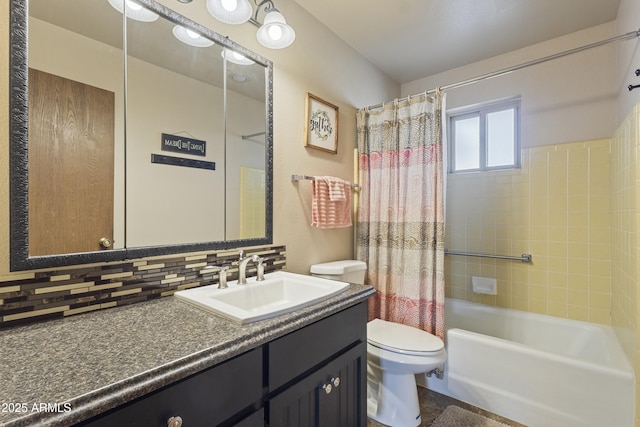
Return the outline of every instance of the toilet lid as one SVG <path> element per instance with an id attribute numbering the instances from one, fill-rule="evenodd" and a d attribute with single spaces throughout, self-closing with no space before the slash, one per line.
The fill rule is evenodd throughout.
<path id="1" fill-rule="evenodd" d="M 424 354 L 442 351 L 445 345 L 441 339 L 425 331 L 409 326 L 379 319 L 375 319 L 367 323 L 367 338 L 369 343 L 377 347 L 398 353 L 411 354 Z"/>

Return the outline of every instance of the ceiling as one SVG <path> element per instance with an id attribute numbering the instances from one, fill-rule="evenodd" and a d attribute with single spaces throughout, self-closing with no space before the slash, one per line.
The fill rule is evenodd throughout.
<path id="1" fill-rule="evenodd" d="M 395 0 L 391 1 L 375 0 L 294 0 L 395 81 L 401 84 L 505 53 L 594 26 L 615 20 L 621 0 Z"/>

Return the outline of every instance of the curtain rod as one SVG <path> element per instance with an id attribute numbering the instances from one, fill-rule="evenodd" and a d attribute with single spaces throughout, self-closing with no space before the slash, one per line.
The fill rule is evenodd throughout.
<path id="1" fill-rule="evenodd" d="M 640 30 L 637 30 L 597 42 L 579 47 L 555 54 L 534 60 L 493 72 L 455 83 L 438 87 L 441 90 L 445 90 L 458 88 L 496 77 L 502 76 L 521 69 L 553 60 L 576 53 L 605 45 L 613 42 L 629 40 L 635 38 L 640 38 Z M 383 107 L 384 103 L 380 103 L 366 108 L 371 109 L 375 109 Z M 436 92 L 436 89 L 432 89 L 425 92 L 419 94 L 432 94 Z M 411 95 L 399 99 L 399 101 L 403 101 L 417 95 Z"/>

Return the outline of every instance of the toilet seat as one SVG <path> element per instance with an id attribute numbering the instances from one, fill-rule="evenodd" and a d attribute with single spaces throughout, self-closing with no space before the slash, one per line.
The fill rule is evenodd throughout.
<path id="1" fill-rule="evenodd" d="M 441 339 L 425 331 L 410 326 L 382 320 L 380 319 L 374 319 L 367 324 L 367 340 L 369 344 L 378 348 L 397 353 L 420 356 L 427 356 L 437 353 L 442 352 L 444 348 L 444 344 Z"/>

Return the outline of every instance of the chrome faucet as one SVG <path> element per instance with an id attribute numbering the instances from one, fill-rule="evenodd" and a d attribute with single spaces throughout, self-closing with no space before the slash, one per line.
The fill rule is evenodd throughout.
<path id="1" fill-rule="evenodd" d="M 259 255 L 254 254 L 254 255 L 243 258 L 240 259 L 239 264 L 239 275 L 238 284 L 247 284 L 246 273 L 247 264 L 251 261 L 255 263 L 257 263 L 260 259 Z"/>

